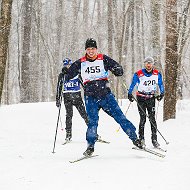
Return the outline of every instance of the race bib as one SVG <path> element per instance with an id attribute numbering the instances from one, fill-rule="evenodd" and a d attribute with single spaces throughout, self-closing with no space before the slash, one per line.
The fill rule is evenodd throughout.
<path id="1" fill-rule="evenodd" d="M 107 79 L 108 75 L 108 71 L 105 70 L 103 60 L 96 60 L 93 62 L 85 61 L 81 63 L 81 74 L 84 84 L 90 81 L 97 80 Z"/>

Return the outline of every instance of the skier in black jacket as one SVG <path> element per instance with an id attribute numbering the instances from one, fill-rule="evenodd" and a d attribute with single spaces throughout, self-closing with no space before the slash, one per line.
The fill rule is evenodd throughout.
<path id="1" fill-rule="evenodd" d="M 68 74 L 66 80 L 68 80 L 76 76 L 80 73 L 83 80 L 84 88 L 84 93 L 86 108 L 89 120 L 88 127 L 86 135 L 86 139 L 88 143 L 87 150 L 83 153 L 85 156 L 89 156 L 93 154 L 94 150 L 94 146 L 96 141 L 97 135 L 98 120 L 99 120 L 98 112 L 101 107 L 107 113 L 115 119 L 118 124 L 119 124 L 123 130 L 129 137 L 132 141 L 134 145 L 139 146 L 137 147 L 142 148 L 139 139 L 137 139 L 136 130 L 135 126 L 127 119 L 121 110 L 116 100 L 109 87 L 108 76 L 108 69 L 116 76 L 123 76 L 123 71 L 122 66 L 117 63 L 117 62 L 106 55 L 97 53 L 97 45 L 94 39 L 91 38 L 86 41 L 85 45 L 86 55 L 80 59 L 74 62 L 69 69 L 65 67 L 62 72 Z"/>
<path id="2" fill-rule="evenodd" d="M 68 81 L 65 81 L 64 78 L 65 78 L 63 73 L 60 73 L 58 79 L 57 89 L 56 100 L 56 105 L 58 108 L 61 104 L 61 101 L 60 96 L 61 98 L 61 93 L 63 93 L 64 105 L 65 105 L 66 113 L 66 139 L 64 140 L 69 141 L 70 141 L 72 137 L 72 124 L 73 110 L 73 106 L 75 106 L 79 112 L 81 116 L 84 120 L 87 126 L 88 124 L 88 119 L 83 101 L 81 95 L 80 81 L 78 77 L 78 75 Z M 69 58 L 67 58 L 63 60 L 63 65 L 68 68 L 71 66 L 72 62 Z"/>

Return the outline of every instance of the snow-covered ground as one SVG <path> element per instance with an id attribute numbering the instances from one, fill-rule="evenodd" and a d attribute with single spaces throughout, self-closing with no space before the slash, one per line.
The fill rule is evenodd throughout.
<path id="1" fill-rule="evenodd" d="M 140 151 L 132 150 L 132 143 L 121 129 L 117 132 L 119 126 L 111 117 L 107 116 L 104 112 L 100 111 L 100 117 L 98 133 L 102 138 L 111 142 L 110 144 L 96 143 L 95 149 L 95 153 L 100 156 L 72 164 L 68 161 L 80 157 L 86 148 L 86 144 L 85 137 L 86 127 L 84 122 L 74 108 L 73 129 L 73 140 L 71 144 L 63 145 L 65 134 L 64 124 L 65 118 L 65 112 L 63 107 L 61 111 L 61 121 L 59 125 L 55 150 L 56 153 L 52 153 L 55 134 L 58 111 L 55 105 L 55 102 L 30 104 L 20 104 L 0 107 L 0 190 L 7 190 L 86 190 L 104 190 L 108 189 L 129 190 L 189 190 L 190 186 L 189 173 L 190 175 L 190 145 L 189 141 L 190 137 L 190 101 L 185 100 L 177 103 L 177 119 L 164 122 L 162 120 L 162 103 L 159 104 L 157 117 L 158 129 L 170 144 L 166 145 L 165 141 L 158 135 L 159 142 L 163 148 L 168 150 L 164 159 Z M 130 106 L 127 117 L 138 127 L 139 118 L 135 102 Z M 152 148 L 150 137 L 150 126 L 148 122 L 145 129 L 146 133 L 146 143 L 148 147 Z M 122 101 L 122 110 L 125 112 L 129 104 L 129 101 Z"/>

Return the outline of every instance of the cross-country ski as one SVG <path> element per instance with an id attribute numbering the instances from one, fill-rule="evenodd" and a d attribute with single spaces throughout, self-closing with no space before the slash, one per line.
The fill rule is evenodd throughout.
<path id="1" fill-rule="evenodd" d="M 64 145 L 68 144 L 72 142 L 72 140 L 64 140 L 66 141 L 61 144 Z"/>
<path id="2" fill-rule="evenodd" d="M 164 149 L 160 147 L 154 147 L 155 150 L 158 150 L 162 152 L 167 152 L 167 149 Z"/>
<path id="3" fill-rule="evenodd" d="M 159 157 L 164 158 L 165 156 L 165 155 L 158 152 L 145 147 L 141 149 L 137 148 L 138 147 L 133 147 L 132 149 L 146 152 Z"/>
<path id="4" fill-rule="evenodd" d="M 102 139 L 98 139 L 97 142 L 102 143 L 109 144 L 110 142 Z"/>
<path id="5" fill-rule="evenodd" d="M 75 160 L 70 161 L 68 162 L 73 163 L 81 161 L 87 159 L 93 158 L 99 156 L 97 155 L 92 155 L 90 156 L 83 156 Z"/>

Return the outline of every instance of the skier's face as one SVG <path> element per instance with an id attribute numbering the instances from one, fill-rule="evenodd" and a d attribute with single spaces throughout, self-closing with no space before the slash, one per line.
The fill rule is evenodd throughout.
<path id="1" fill-rule="evenodd" d="M 65 66 L 65 67 L 69 68 L 71 65 L 72 64 L 69 64 Z"/>
<path id="2" fill-rule="evenodd" d="M 86 53 L 89 57 L 93 59 L 93 58 L 97 56 L 97 48 L 91 47 L 86 49 Z"/>
<path id="3" fill-rule="evenodd" d="M 153 63 L 147 62 L 145 62 L 145 67 L 148 72 L 152 71 L 153 67 Z"/>

